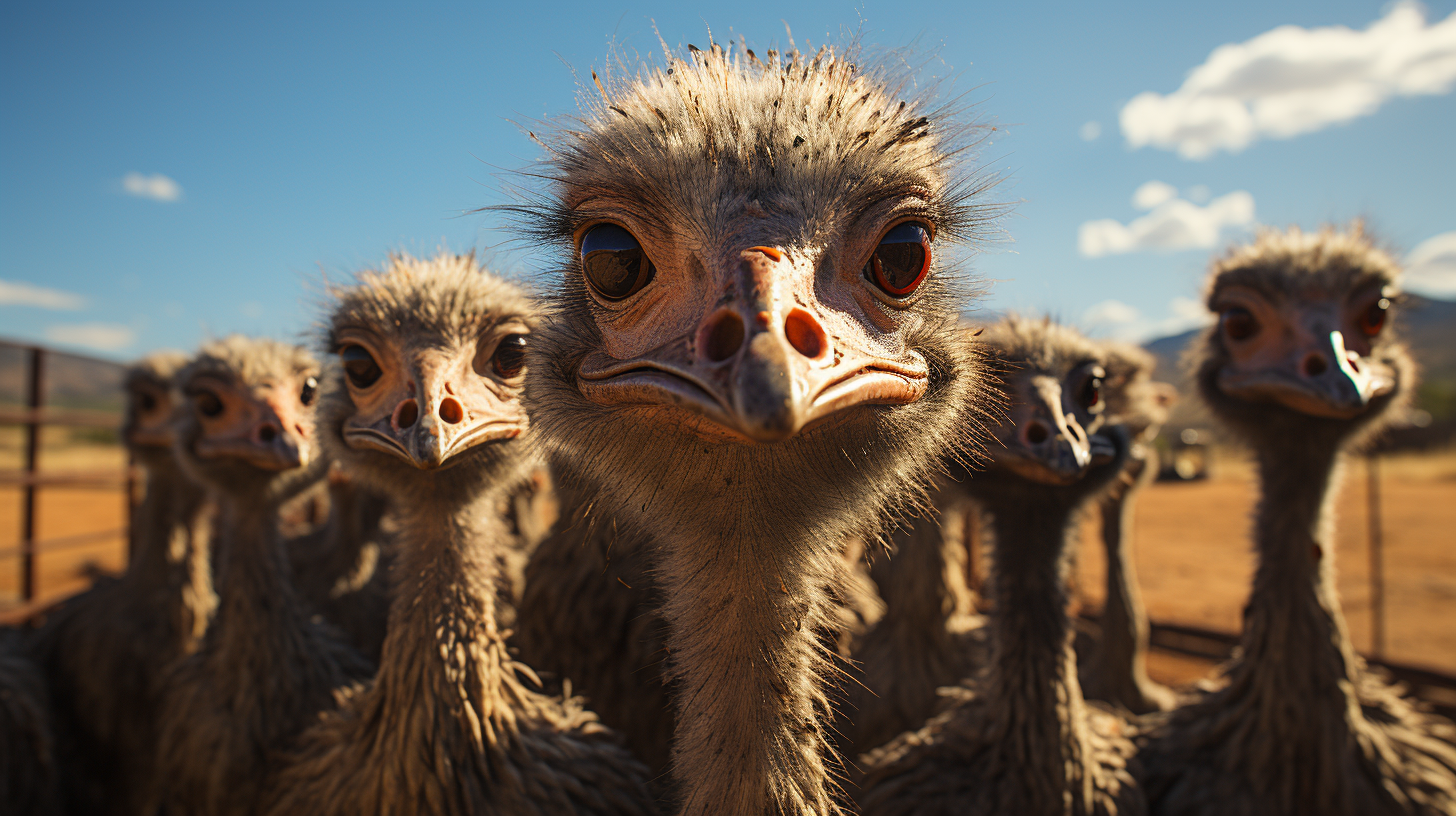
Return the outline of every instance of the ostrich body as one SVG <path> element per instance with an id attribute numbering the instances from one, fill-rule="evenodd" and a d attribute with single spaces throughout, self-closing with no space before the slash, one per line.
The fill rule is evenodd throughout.
<path id="1" fill-rule="evenodd" d="M 42 671 L 30 658 L 24 634 L 16 630 L 0 629 L 0 812 L 44 816 L 56 816 L 67 811 L 62 807 L 61 776 L 50 697 Z"/>
<path id="2" fill-rule="evenodd" d="M 1125 428 L 1105 423 L 1101 396 L 1105 350 L 1063 326 L 1013 317 L 987 332 L 987 347 L 998 364 L 1010 399 L 1009 420 L 996 429 L 990 469 L 965 480 L 964 487 L 990 516 L 994 537 L 990 596 L 995 608 L 988 621 L 991 653 L 986 671 L 971 687 L 959 689 L 956 703 L 917 731 L 909 732 L 863 758 L 867 769 L 860 802 L 865 816 L 979 814 L 1064 814 L 1079 816 L 1145 813 L 1147 808 L 1127 765 L 1134 751 L 1126 721 L 1084 703 L 1077 676 L 1067 592 L 1068 555 L 1077 533 L 1078 513 L 1110 485 L 1124 467 L 1129 445 Z"/>
<path id="3" fill-rule="evenodd" d="M 210 490 L 219 509 L 216 532 L 218 608 L 196 651 L 180 660 L 166 675 L 154 792 L 151 799 L 168 811 L 195 814 L 255 814 L 258 790 L 270 768 L 269 754 L 301 731 L 319 711 L 335 705 L 335 693 L 369 670 L 361 657 L 309 619 L 292 586 L 277 517 L 278 505 L 319 477 L 312 414 L 318 364 L 302 348 L 271 341 L 233 337 L 206 345 L 177 378 L 185 403 L 179 415 L 175 453 L 184 466 Z"/>
<path id="4" fill-rule="evenodd" d="M 527 394 L 536 427 L 562 462 L 564 478 L 595 492 L 604 512 L 654 542 L 653 569 L 661 589 L 677 721 L 672 761 L 682 814 L 837 814 L 828 737 L 831 714 L 825 688 L 840 600 L 848 595 L 843 543 L 852 536 L 875 539 L 890 508 L 911 504 L 940 455 L 960 443 L 957 412 L 978 385 L 977 369 L 953 328 L 959 298 L 930 245 L 969 236 L 984 219 L 955 179 L 956 127 L 913 100 L 899 101 L 880 72 L 862 72 L 838 53 L 733 56 L 716 46 L 611 87 L 578 128 L 560 133 L 549 143 L 553 201 L 524 211 L 570 258 L 532 354 Z"/>
<path id="5" fill-rule="evenodd" d="M 383 498 L 354 484 L 336 465 L 328 473 L 329 517 L 320 529 L 288 542 L 292 579 L 304 604 L 338 629 L 345 639 L 372 663 L 378 663 L 385 633 L 389 603 L 388 582 L 390 551 L 380 526 L 386 506 Z"/>
<path id="6" fill-rule="evenodd" d="M 1106 559 L 1106 593 L 1100 624 L 1101 633 L 1080 673 L 1085 697 L 1099 700 L 1136 714 L 1172 709 L 1178 698 L 1172 690 L 1148 677 L 1145 667 L 1150 628 L 1140 594 L 1130 536 L 1137 493 L 1155 476 L 1158 467 L 1156 450 L 1151 445 L 1177 393 L 1170 386 L 1150 380 L 1155 361 L 1147 351 L 1120 343 L 1108 343 L 1104 360 L 1107 422 L 1125 427 L 1132 441 L 1125 471 L 1100 500 L 1101 531 Z"/>
<path id="7" fill-rule="evenodd" d="M 916 520 L 892 533 L 890 558 L 877 557 L 870 571 L 886 612 L 851 646 L 851 655 L 863 668 L 849 687 L 849 724 L 845 726 L 852 755 L 860 754 L 884 744 L 902 732 L 921 727 L 941 706 L 938 689 L 961 682 L 986 663 L 985 618 L 975 611 L 974 596 L 966 581 L 968 549 L 964 538 L 966 513 L 959 511 L 957 486 L 943 483 L 932 496 L 936 516 Z"/>
<path id="8" fill-rule="evenodd" d="M 384 273 L 361 275 L 359 285 L 339 292 L 327 342 L 344 364 L 329 384 L 320 418 L 324 442 L 359 483 L 390 498 L 400 527 L 396 538 L 398 576 L 379 672 L 372 684 L 303 735 L 274 787 L 267 813 L 279 814 L 646 814 L 654 812 L 643 769 L 587 711 L 531 690 L 518 675 L 531 672 L 509 656 L 497 619 L 502 563 L 511 532 L 501 510 L 538 464 L 526 439 L 527 419 L 519 401 L 524 346 L 534 320 L 534 308 L 517 289 L 483 272 L 471 256 L 442 255 L 426 262 L 398 255 Z"/>
<path id="9" fill-rule="evenodd" d="M 568 489 L 561 494 L 566 511 L 528 559 L 515 639 L 523 661 L 553 680 L 569 682 L 572 690 L 583 695 L 605 724 L 622 734 L 628 748 L 649 767 L 655 780 L 666 781 L 675 719 L 669 695 L 666 661 L 667 625 L 660 615 L 661 589 L 651 567 L 650 539 L 592 515 L 590 502 Z"/>
<path id="10" fill-rule="evenodd" d="M 1262 491 L 1252 524 L 1258 563 L 1238 657 L 1223 669 L 1224 686 L 1173 712 L 1146 747 L 1148 795 L 1158 813 L 1183 815 L 1320 813 L 1325 816 L 1392 814 L 1449 814 L 1456 811 L 1456 750 L 1452 723 L 1417 710 L 1394 689 L 1366 672 L 1348 637 L 1335 589 L 1333 517 L 1341 460 L 1350 448 L 1379 428 L 1410 386 L 1414 371 L 1404 349 L 1385 324 L 1399 274 L 1394 261 L 1357 226 L 1349 231 L 1265 232 L 1251 245 L 1234 249 L 1212 266 L 1207 304 L 1221 319 L 1207 334 L 1196 366 L 1200 395 L 1223 424 L 1254 450 Z"/>
<path id="11" fill-rule="evenodd" d="M 78 812 L 138 813 L 151 778 L 160 703 L 158 683 L 165 669 L 197 643 L 216 603 L 211 581 L 204 489 L 182 471 L 172 452 L 173 378 L 187 361 L 180 353 L 157 353 L 131 367 L 125 381 L 128 403 L 123 438 L 134 460 L 145 469 L 145 496 L 134 516 L 133 557 L 120 578 L 100 578 L 92 588 L 63 602 L 50 614 L 35 643 L 50 686 L 65 745 L 68 807 Z"/>

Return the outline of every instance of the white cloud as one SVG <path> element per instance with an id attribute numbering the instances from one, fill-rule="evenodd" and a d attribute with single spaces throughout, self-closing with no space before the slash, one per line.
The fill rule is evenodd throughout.
<path id="1" fill-rule="evenodd" d="M 170 177 L 160 174 L 154 174 L 148 175 L 137 172 L 129 172 L 122 179 L 123 190 L 134 196 L 165 202 L 171 202 L 179 200 L 182 195 L 182 188 Z"/>
<path id="2" fill-rule="evenodd" d="M 1212 194 L 1210 188 L 1205 185 L 1199 184 L 1188 188 L 1185 192 L 1185 197 L 1192 202 L 1200 204 L 1206 203 L 1210 199 Z"/>
<path id="3" fill-rule="evenodd" d="M 11 305 L 30 306 L 55 310 L 74 310 L 82 308 L 85 303 L 84 298 L 77 294 L 48 288 L 17 281 L 7 281 L 0 278 L 0 305 Z"/>
<path id="4" fill-rule="evenodd" d="M 46 327 L 44 331 L 45 339 L 52 343 L 86 347 L 104 351 L 116 351 L 130 346 L 136 341 L 136 333 L 132 328 L 122 325 L 98 323 L 58 324 Z"/>
<path id="5" fill-rule="evenodd" d="M 1449 299 L 1456 298 L 1456 230 L 1437 235 L 1424 241 L 1408 254 L 1405 260 L 1406 268 L 1402 283 L 1406 289 L 1431 297 Z"/>
<path id="6" fill-rule="evenodd" d="M 1139 319 L 1141 314 L 1136 308 L 1115 299 L 1110 299 L 1101 302 L 1091 307 L 1084 313 L 1083 319 L 1086 324 L 1102 326 L 1133 323 Z"/>
<path id="7" fill-rule="evenodd" d="M 1235 191 L 1214 199 L 1203 207 L 1176 197 L 1162 201 L 1149 212 L 1125 225 L 1113 219 L 1103 219 L 1084 222 L 1079 228 L 1078 249 L 1085 258 L 1150 250 L 1173 251 L 1187 249 L 1206 249 L 1215 246 L 1225 228 L 1247 226 L 1254 221 L 1255 206 L 1253 196 L 1245 191 Z M 1145 195 L 1146 183 L 1135 193 L 1134 202 L 1154 197 Z"/>
<path id="8" fill-rule="evenodd" d="M 1176 151 L 1186 159 L 1205 159 L 1220 149 L 1237 153 L 1259 138 L 1288 138 L 1371 114 L 1392 97 L 1446 94 L 1456 85 L 1456 12 L 1435 25 L 1427 25 L 1421 7 L 1413 2 L 1400 2 L 1362 32 L 1339 26 L 1306 29 L 1294 26 L 1281 26 L 1241 43 L 1226 44 L 1214 49 L 1205 62 L 1192 70 L 1179 90 L 1167 95 L 1144 91 L 1128 102 L 1119 115 L 1122 132 L 1131 147 L 1153 146 Z"/>
<path id="9" fill-rule="evenodd" d="M 1101 135 L 1101 126 L 1099 122 L 1095 121 L 1088 121 L 1082 125 L 1079 131 L 1080 137 L 1085 141 L 1090 142 L 1095 140 Z"/>
<path id="10" fill-rule="evenodd" d="M 1135 208 L 1141 210 L 1150 210 L 1178 196 L 1177 188 L 1160 181 L 1152 180 L 1141 185 L 1134 191 L 1132 203 Z"/>
<path id="11" fill-rule="evenodd" d="M 1214 319 L 1201 302 L 1191 298 L 1179 296 L 1168 302 L 1163 318 L 1146 318 L 1137 308 L 1116 300 L 1103 301 L 1088 309 L 1081 320 L 1091 333 L 1126 341 L 1139 343 L 1158 338 L 1177 334 L 1209 324 Z"/>

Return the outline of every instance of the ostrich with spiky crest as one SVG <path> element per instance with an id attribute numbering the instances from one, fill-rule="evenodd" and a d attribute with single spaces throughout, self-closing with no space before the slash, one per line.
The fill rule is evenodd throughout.
<path id="1" fill-rule="evenodd" d="M 527 437 L 528 421 L 520 400 L 525 355 L 536 319 L 534 306 L 519 289 L 483 271 L 472 256 L 443 253 L 427 261 L 396 255 L 383 271 L 361 274 L 357 285 L 338 289 L 325 342 L 342 363 L 327 383 L 319 418 L 323 443 L 361 486 L 389 498 L 398 521 L 396 585 L 378 674 L 372 684 L 303 735 L 271 789 L 266 812 L 281 816 L 333 814 L 584 814 L 646 816 L 656 810 L 645 784 L 646 770 L 576 701 L 544 696 L 522 679 L 532 672 L 509 655 L 497 608 L 510 530 L 502 510 L 540 461 Z"/>
<path id="2" fill-rule="evenodd" d="M 989 596 L 994 606 L 987 624 L 990 651 L 984 671 L 948 695 L 955 701 L 947 710 L 866 756 L 859 801 L 866 816 L 1009 816 L 1013 814 L 1065 814 L 1069 816 L 1135 816 L 1148 810 L 1132 774 L 1133 729 L 1124 718 L 1087 704 L 1080 689 L 1072 643 L 1067 576 L 1081 512 L 1109 488 L 1124 468 L 1131 443 L 1126 428 L 1108 421 L 1104 399 L 1109 354 L 1104 346 L 1049 320 L 1029 320 L 1012 316 L 987 331 L 984 338 L 1008 397 L 1007 418 L 993 430 L 998 444 L 988 445 L 991 462 L 985 473 L 960 473 L 958 488 L 973 497 L 990 519 L 993 543 Z"/>
<path id="3" fill-rule="evenodd" d="M 549 444 L 568 483 L 585 484 L 620 525 L 650 535 L 669 633 L 666 644 L 677 715 L 673 762 L 682 814 L 839 814 L 826 679 L 836 672 L 823 633 L 833 630 L 849 574 L 841 544 L 852 535 L 875 539 L 896 509 L 914 505 L 943 454 L 964 444 L 961 410 L 982 387 L 980 371 L 954 324 L 966 291 L 944 262 L 945 249 L 978 234 L 992 213 L 975 202 L 985 185 L 966 179 L 962 162 L 971 128 L 903 91 L 901 79 L 880 68 L 863 69 L 842 51 L 739 53 L 713 46 L 605 86 L 580 119 L 545 138 L 549 192 L 542 204 L 516 208 L 529 228 L 562 251 L 563 266 L 530 357 L 527 397 L 537 431 Z"/>
<path id="4" fill-rule="evenodd" d="M 1413 389 L 1414 366 L 1388 320 L 1398 306 L 1398 264 L 1357 224 L 1348 229 L 1263 231 L 1252 244 L 1236 247 L 1212 264 L 1206 303 L 1220 320 L 1207 331 L 1194 360 L 1199 393 L 1218 420 L 1252 450 L 1258 464 L 1261 493 L 1252 524 L 1258 562 L 1237 657 L 1223 669 L 1223 686 L 1174 711 L 1145 748 L 1148 797 L 1158 813 L 1180 816 L 1309 813 L 1337 816 L 1388 814 L 1450 814 L 1456 811 L 1456 726 L 1423 711 L 1366 670 L 1350 640 L 1335 589 L 1334 518 L 1343 461 L 1351 450 L 1386 426 Z"/>

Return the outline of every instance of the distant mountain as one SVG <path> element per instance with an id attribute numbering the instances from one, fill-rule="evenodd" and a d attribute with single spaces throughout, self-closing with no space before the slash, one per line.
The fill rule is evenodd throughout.
<path id="1" fill-rule="evenodd" d="M 125 368 L 117 363 L 61 352 L 48 351 L 44 356 L 43 388 L 45 404 L 59 408 L 121 412 L 125 402 L 121 387 Z M 29 353 L 25 347 L 0 342 L 0 405 L 13 406 L 24 405 L 27 398 Z"/>
<path id="2" fill-rule="evenodd" d="M 1429 412 L 1437 422 L 1456 422 L 1456 301 L 1445 301 L 1409 295 L 1402 302 L 1400 315 L 1392 327 L 1406 340 L 1420 371 L 1415 407 Z M 1177 385 L 1183 398 L 1170 419 L 1168 429 L 1174 431 L 1189 427 L 1207 427 L 1210 423 L 1181 364 L 1185 351 L 1203 335 L 1203 329 L 1197 329 L 1147 342 L 1143 347 L 1156 356 L 1158 363 L 1154 378 Z"/>

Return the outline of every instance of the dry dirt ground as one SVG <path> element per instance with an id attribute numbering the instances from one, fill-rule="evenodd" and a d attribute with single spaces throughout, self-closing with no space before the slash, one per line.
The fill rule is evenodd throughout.
<path id="1" fill-rule="evenodd" d="M 1247 534 L 1256 489 L 1250 464 L 1235 452 L 1219 451 L 1209 480 L 1190 483 L 1155 483 L 1144 491 L 1137 506 L 1134 546 L 1145 601 L 1152 619 L 1237 633 L 1253 565 Z M 1385 566 L 1386 658 L 1456 675 L 1456 450 L 1430 454 L 1389 456 L 1380 460 Z M 1338 504 L 1336 562 L 1346 618 L 1358 649 L 1368 651 L 1371 643 L 1367 463 L 1360 459 L 1350 461 Z M 123 528 L 127 513 L 121 491 L 51 488 L 39 494 L 39 535 L 52 538 Z M 55 597 L 84 587 L 87 564 L 114 571 L 123 565 L 125 543 L 120 535 L 81 546 L 45 553 L 38 558 L 38 589 L 41 597 Z M 1103 559 L 1089 519 L 1087 538 L 1078 555 L 1077 596 L 1093 612 L 1101 605 Z M 1208 662 L 1169 653 L 1154 654 L 1149 670 L 1165 682 L 1187 682 L 1210 669 Z M 121 467 L 120 454 L 113 449 L 58 453 L 43 465 L 51 469 Z M 0 488 L 0 551 L 8 551 L 18 543 L 20 490 Z M 18 602 L 19 558 L 11 553 L 0 557 L 0 609 Z"/>

